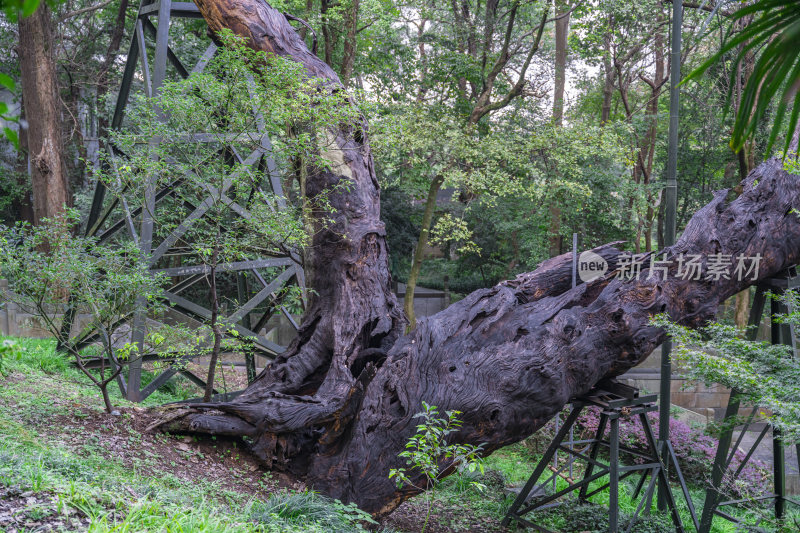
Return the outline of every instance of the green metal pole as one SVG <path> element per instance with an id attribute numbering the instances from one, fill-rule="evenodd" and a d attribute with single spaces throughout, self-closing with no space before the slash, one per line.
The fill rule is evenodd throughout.
<path id="1" fill-rule="evenodd" d="M 682 2 L 673 0 L 672 24 L 671 29 L 670 115 L 668 145 L 668 158 L 664 196 L 665 208 L 664 245 L 669 246 L 674 245 L 676 234 L 677 184 L 678 133 L 679 119 L 679 85 L 681 78 Z M 669 466 L 669 453 L 666 443 L 669 439 L 669 428 L 671 381 L 671 341 L 667 340 L 662 346 L 659 415 L 659 445 L 665 466 Z M 666 488 L 663 484 L 659 487 L 658 500 L 658 509 L 664 512 L 667 508 Z"/>
<path id="2" fill-rule="evenodd" d="M 609 438 L 609 528 L 609 533 L 618 533 L 619 527 L 619 415 L 615 413 L 611 419 L 611 428 Z"/>
<path id="3" fill-rule="evenodd" d="M 772 430 L 773 434 L 773 470 L 775 499 L 774 504 L 775 518 L 779 520 L 784 519 L 786 495 L 785 470 L 785 458 L 784 447 L 779 428 L 773 426 Z M 791 340 L 784 338 L 782 324 L 776 322 L 775 315 L 782 314 L 787 311 L 775 297 L 770 300 L 771 336 L 771 341 L 772 345 L 783 344 L 791 345 Z"/>

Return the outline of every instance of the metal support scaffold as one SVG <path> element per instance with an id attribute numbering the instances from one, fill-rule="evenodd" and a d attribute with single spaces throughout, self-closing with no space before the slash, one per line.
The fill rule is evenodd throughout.
<path id="1" fill-rule="evenodd" d="M 741 405 L 738 391 L 734 389 L 730 394 L 722 425 L 722 430 L 712 470 L 711 486 L 707 489 L 699 533 L 709 533 L 715 516 L 740 525 L 742 521 L 720 508 L 756 501 L 772 501 L 774 505 L 774 516 L 778 519 L 783 519 L 787 503 L 800 505 L 797 501 L 787 497 L 785 482 L 785 447 L 778 429 L 765 423 L 737 467 L 733 470 L 732 465 L 736 452 L 741 447 L 748 430 L 754 423 L 759 407 L 754 405 L 739 429 L 737 441 L 732 445 L 734 432 L 740 420 L 739 412 Z M 792 357 L 797 357 L 796 334 L 791 324 L 778 322 L 772 317 L 779 314 L 786 314 L 792 311 L 783 302 L 768 294 L 779 295 L 787 290 L 800 288 L 800 278 L 797 274 L 795 266 L 779 275 L 757 285 L 749 317 L 748 340 L 755 341 L 768 299 L 770 303 L 770 334 L 772 344 L 783 344 L 791 347 Z M 772 428 L 773 482 L 773 492 L 756 498 L 723 500 L 722 487 L 726 478 L 736 478 L 752 459 L 757 449 L 767 435 Z M 800 465 L 800 442 L 796 446 L 799 469 Z"/>
<path id="2" fill-rule="evenodd" d="M 533 521 L 532 513 L 564 504 L 577 490 L 577 500 L 582 503 L 605 489 L 609 488 L 609 532 L 631 531 L 635 523 L 649 513 L 657 481 L 669 488 L 666 469 L 647 413 L 658 411 L 655 395 L 640 396 L 638 389 L 612 380 L 603 380 L 587 394 L 573 400 L 571 411 L 542 458 L 503 519 L 503 527 L 513 522 L 546 533 L 553 533 Z M 583 410 L 591 405 L 601 409 L 599 425 L 593 438 L 580 440 L 568 439 L 568 435 Z M 633 475 L 640 475 L 632 499 L 640 498 L 634 514 L 626 524 L 620 524 L 618 501 L 621 481 Z M 620 420 L 626 417 L 635 417 L 641 425 L 648 444 L 647 451 L 635 450 L 620 443 Z M 668 448 L 665 455 L 670 458 L 671 467 L 679 482 L 693 522 L 697 524 L 696 514 L 689 493 L 670 443 L 666 441 Z M 585 464 L 581 480 L 567 479 L 565 488 L 553 490 L 551 482 L 563 476 L 563 472 L 573 467 L 577 460 Z M 676 532 L 685 531 L 671 488 L 664 493 Z M 541 478 L 557 451 L 566 452 L 566 461 L 557 468 L 550 467 L 551 476 L 540 483 Z M 599 457 L 602 449 L 608 449 L 608 462 Z M 629 464 L 622 464 L 621 456 L 632 458 Z"/>
<path id="3" fill-rule="evenodd" d="M 142 205 L 136 205 L 117 197 L 107 198 L 107 187 L 99 180 L 95 187 L 85 233 L 105 243 L 117 238 L 129 239 L 138 245 L 152 272 L 166 276 L 172 281 L 164 293 L 171 319 L 194 324 L 209 322 L 212 313 L 205 303 L 186 294 L 188 289 L 209 276 L 209 266 L 194 262 L 181 241 L 195 222 L 206 215 L 211 199 L 189 206 L 188 217 L 161 233 L 155 214 L 162 204 L 176 193 L 180 180 L 157 190 L 153 180 L 146 188 Z M 248 380 L 252 381 L 256 374 L 255 355 L 271 359 L 286 348 L 268 338 L 269 329 L 276 327 L 271 317 L 281 313 L 296 332 L 298 325 L 281 300 L 280 290 L 288 284 L 305 285 L 301 256 L 298 251 L 288 250 L 284 253 L 218 265 L 216 272 L 236 278 L 238 310 L 220 319 L 241 338 L 246 338 L 250 344 L 244 356 Z M 111 130 L 121 130 L 132 91 L 140 90 L 148 97 L 154 97 L 167 79 L 184 79 L 196 72 L 202 72 L 215 55 L 217 46 L 209 40 L 204 53 L 188 67 L 170 43 L 170 27 L 173 19 L 202 18 L 195 3 L 166 0 L 142 0 L 138 10 L 111 124 Z M 174 376 L 181 374 L 202 389 L 206 385 L 203 379 L 187 369 L 186 362 L 204 354 L 201 349 L 166 360 L 162 354 L 148 353 L 144 342 L 148 318 L 147 302 L 141 302 L 127 319 L 131 342 L 137 345 L 142 356 L 131 362 L 126 376 L 120 374 L 117 380 L 123 396 L 132 401 L 142 401 Z M 254 110 L 258 146 L 252 153 L 240 155 L 233 147 L 221 146 L 219 156 L 238 165 L 252 167 L 264 180 L 251 191 L 251 197 L 268 189 L 276 196 L 278 208 L 287 208 L 280 177 L 263 117 Z M 98 331 L 84 331 L 73 335 L 78 311 L 69 305 L 62 326 L 71 346 L 80 349 L 97 342 L 110 342 Z M 231 210 L 231 216 L 250 217 L 250 211 L 226 190 L 217 190 Z M 156 359 L 168 364 L 146 386 L 142 386 L 143 364 Z M 124 162 L 126 155 L 109 141 L 104 148 L 108 153 L 106 165 L 115 166 Z M 188 142 L 206 143 L 218 141 L 218 137 L 198 132 L 187 132 Z M 178 267 L 169 258 L 179 258 Z"/>

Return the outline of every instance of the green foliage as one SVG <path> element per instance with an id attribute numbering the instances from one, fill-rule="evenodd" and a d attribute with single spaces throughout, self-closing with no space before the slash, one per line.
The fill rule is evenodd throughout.
<path id="1" fill-rule="evenodd" d="M 140 357 L 139 347 L 128 342 L 121 344 L 116 329 L 119 323 L 130 316 L 137 303 L 143 299 L 152 301 L 157 312 L 157 300 L 161 292 L 162 277 L 150 275 L 137 247 L 132 245 L 110 246 L 95 239 L 72 235 L 71 229 L 77 220 L 78 214 L 71 210 L 55 218 L 42 220 L 39 226 L 31 226 L 25 223 L 0 228 L 0 272 L 10 281 L 7 298 L 35 317 L 41 324 L 65 349 L 85 374 L 101 391 L 107 410 L 112 411 L 106 388 L 126 365 Z M 179 352 L 192 349 L 197 340 L 193 334 L 179 328 L 166 326 L 162 329 L 151 331 L 146 340 L 147 349 L 157 353 L 166 349 Z M 76 337 L 80 338 L 94 331 L 99 333 L 100 352 L 80 350 L 71 343 L 70 332 L 62 329 L 61 321 L 68 304 L 88 318 Z M 85 366 L 87 358 L 99 354 L 105 362 L 97 376 Z"/>
<path id="2" fill-rule="evenodd" d="M 204 205 L 203 216 L 193 221 L 181 239 L 191 250 L 186 259 L 213 267 L 225 262 L 238 261 L 298 250 L 309 243 L 307 220 L 312 209 L 331 212 L 327 199 L 329 191 L 321 191 L 310 200 L 284 206 L 287 199 L 271 191 L 264 183 L 263 161 L 246 158 L 262 145 L 264 134 L 271 139 L 270 153 L 279 163 L 273 177 L 291 186 L 295 178 L 294 168 L 327 168 L 336 163 L 335 145 L 328 133 L 339 124 L 358 119 L 358 110 L 345 103 L 345 95 L 331 93 L 314 81 L 306 78 L 302 65 L 277 57 L 252 51 L 228 31 L 219 35 L 224 45 L 202 73 L 193 73 L 188 79 L 164 84 L 157 98 L 140 100 L 129 114 L 129 128 L 112 134 L 112 142 L 128 156 L 113 162 L 119 170 L 101 177 L 114 194 L 136 205 L 140 204 L 147 187 L 162 188 L 179 181 L 167 210 L 160 208 L 153 213 L 162 238 L 174 231 L 195 206 Z M 187 137 L 203 133 L 205 142 L 187 142 Z M 289 200 L 297 195 L 288 189 Z"/>
<path id="3" fill-rule="evenodd" d="M 675 343 L 674 355 L 677 361 L 683 365 L 689 378 L 706 383 L 718 383 L 737 390 L 743 403 L 764 408 L 772 412 L 765 420 L 781 429 L 783 437 L 790 442 L 800 440 L 800 363 L 793 355 L 789 346 L 746 340 L 735 327 L 714 323 L 698 330 L 692 330 L 673 323 L 666 316 L 660 315 L 653 320 L 653 324 L 665 328 Z M 775 318 L 788 323 L 796 327 L 800 326 L 800 313 L 795 312 Z M 796 292 L 790 292 L 783 298 L 795 305 L 800 303 Z"/>
<path id="4" fill-rule="evenodd" d="M 267 134 L 273 145 L 267 149 L 277 160 L 279 168 L 271 171 L 289 183 L 296 177 L 291 161 L 309 167 L 329 168 L 336 163 L 335 144 L 328 133 L 339 125 L 359 119 L 358 109 L 348 104 L 345 95 L 329 91 L 317 81 L 308 79 L 302 65 L 279 57 L 253 51 L 243 44 L 242 40 L 225 31 L 218 35 L 223 45 L 202 73 L 193 73 L 188 79 L 165 83 L 157 97 L 136 102 L 128 117 L 129 125 L 124 131 L 112 133 L 111 141 L 127 155 L 126 160 L 118 162 L 119 172 L 102 177 L 116 194 L 136 198 L 141 197 L 146 186 L 164 186 L 176 179 L 183 180 L 176 192 L 181 200 L 208 199 L 210 205 L 202 219 L 192 225 L 188 241 L 206 242 L 216 239 L 215 227 L 224 222 L 232 239 L 221 248 L 226 260 L 241 258 L 253 251 L 275 251 L 304 244 L 307 238 L 301 215 L 302 209 L 327 208 L 325 191 L 320 191 L 314 204 L 284 210 L 274 209 L 284 200 L 262 188 L 263 171 L 256 161 L 245 159 L 262 144 L 262 137 Z M 230 216 L 232 198 L 238 200 L 252 215 L 238 220 L 220 220 Z M 212 246 L 198 244 L 195 251 L 199 259 L 208 260 Z M 254 187 L 260 190 L 257 198 L 247 198 L 244 192 Z M 204 134 L 203 142 L 187 142 L 187 136 Z M 158 220 L 169 225 L 170 218 Z"/>
<path id="5" fill-rule="evenodd" d="M 27 174 L 20 172 L 18 168 L 13 168 L 9 163 L 8 167 L 0 162 L 0 222 L 8 224 L 13 224 L 19 217 L 17 210 L 18 206 L 25 204 L 29 196 L 31 189 L 31 185 Z M 11 155 L 10 150 L 7 154 Z"/>
<path id="6" fill-rule="evenodd" d="M 12 122 L 18 122 L 20 118 L 10 113 L 9 105 L 5 102 L 0 101 L 0 119 L 3 123 Z M 16 149 L 19 149 L 19 138 L 17 132 L 8 126 L 4 124 L 3 129 L 4 136 L 13 144 Z M 16 90 L 16 84 L 14 80 L 6 74 L 0 73 L 0 87 L 4 88 L 12 92 Z M 34 3 L 29 0 L 23 3 L 30 4 L 34 4 L 34 10 L 37 4 L 38 6 L 38 0 Z"/>
<path id="7" fill-rule="evenodd" d="M 337 500 L 332 500 L 313 492 L 308 491 L 296 492 L 282 491 L 271 495 L 266 501 L 254 503 L 250 510 L 250 515 L 253 520 L 264 523 L 283 523 L 288 527 L 309 526 L 313 528 L 321 528 L 332 533 L 348 533 L 358 531 L 366 531 L 364 524 L 378 524 L 369 514 L 361 510 L 353 503 L 346 505 Z"/>
<path id="8" fill-rule="evenodd" d="M 625 177 L 629 155 L 625 147 L 628 133 L 625 127 L 600 127 L 582 123 L 559 128 L 529 120 L 503 118 L 481 130 L 464 128 L 445 107 L 388 105 L 373 123 L 373 144 L 383 186 L 418 200 L 426 197 L 432 180 L 437 176 L 445 178 L 441 189 L 454 192 L 450 201 L 440 199 L 437 217 L 431 231 L 432 243 L 463 256 L 473 272 L 479 265 L 489 270 L 495 262 L 502 265 L 498 277 L 508 276 L 505 267 L 515 259 L 519 271 L 532 267 L 548 256 L 547 243 L 550 206 L 559 206 L 564 218 L 563 233 L 586 227 L 587 244 L 620 238 L 616 228 L 626 226 L 618 203 L 633 197 L 634 210 L 645 210 L 646 189 L 630 182 Z M 496 275 L 489 275 L 488 285 L 496 281 Z"/>
<path id="9" fill-rule="evenodd" d="M 800 117 L 800 59 L 796 44 L 800 37 L 800 4 L 793 0 L 759 0 L 752 4 L 740 8 L 732 15 L 726 39 L 718 51 L 688 76 L 687 80 L 698 79 L 714 64 L 731 54 L 735 54 L 730 72 L 730 83 L 728 91 L 728 104 L 732 100 L 738 68 L 749 54 L 758 53 L 757 59 L 752 73 L 744 86 L 732 134 L 731 147 L 738 152 L 748 139 L 753 137 L 760 123 L 766 118 L 771 103 L 777 103 L 775 118 L 767 144 L 767 154 L 782 130 L 787 109 L 792 108 L 783 149 L 787 151 Z M 735 34 L 735 29 L 743 24 L 743 28 Z"/>
<path id="10" fill-rule="evenodd" d="M 111 133 L 111 142 L 118 151 L 108 157 L 108 171 L 99 176 L 117 199 L 130 205 L 142 205 L 149 190 L 173 189 L 152 211 L 157 242 L 173 236 L 172 244 L 182 248 L 182 264 L 206 266 L 206 293 L 195 286 L 187 297 L 203 301 L 212 312 L 200 334 L 204 339 L 203 348 L 211 351 L 213 364 L 221 351 L 244 349 L 252 340 L 230 332 L 241 318 L 237 313 L 245 302 L 233 297 L 234 276 L 219 272 L 221 265 L 271 256 L 301 255 L 314 232 L 325 229 L 329 221 L 311 213 L 333 213 L 328 197 L 347 183 L 305 195 L 305 180 L 309 172 L 339 166 L 344 157 L 333 136 L 341 124 L 354 124 L 360 120 L 359 109 L 349 104 L 345 93 L 333 92 L 320 81 L 308 78 L 302 65 L 276 56 L 254 51 L 228 30 L 218 34 L 222 45 L 204 70 L 182 80 L 165 82 L 156 97 L 140 99 L 129 109 L 126 128 Z M 304 294 L 297 286 L 277 287 L 267 305 L 288 307 L 289 312 L 302 312 Z M 270 268 L 269 277 L 288 277 L 287 267 Z M 171 258 L 166 255 L 153 260 L 154 266 L 168 268 Z M 277 168 L 267 168 L 266 156 L 259 155 L 262 148 L 277 162 Z M 243 273 L 245 283 L 258 283 L 256 277 Z M 212 363 L 207 381 L 213 383 L 215 367 Z"/>
<path id="11" fill-rule="evenodd" d="M 19 345 L 16 341 L 9 339 L 4 339 L 0 345 L 0 375 L 6 375 L 6 371 L 3 363 L 4 359 L 19 359 L 21 350 Z"/>
<path id="12" fill-rule="evenodd" d="M 21 17 L 27 17 L 33 14 L 40 5 L 41 0 L 0 0 L 0 8 L 12 22 Z M 0 79 L 0 83 L 4 86 L 8 87 L 2 79 Z"/>
<path id="13" fill-rule="evenodd" d="M 789 173 L 800 177 L 800 157 L 798 157 L 798 154 L 788 153 L 783 154 L 783 160 L 784 170 Z"/>
<path id="14" fill-rule="evenodd" d="M 458 431 L 462 424 L 458 419 L 459 411 L 446 411 L 446 417 L 440 417 L 436 406 L 431 406 L 422 401 L 424 411 L 414 415 L 414 418 L 422 418 L 422 423 L 417 426 L 417 433 L 409 439 L 404 451 L 400 452 L 397 456 L 405 459 L 410 471 L 405 468 L 390 469 L 389 478 L 396 478 L 398 489 L 407 485 L 419 491 L 426 491 L 427 503 L 427 512 L 425 522 L 422 529 L 423 533 L 429 520 L 432 501 L 443 474 L 453 468 L 457 468 L 461 471 L 473 472 L 477 470 L 484 473 L 484 464 L 480 456 L 483 446 L 452 444 L 447 443 L 448 436 Z M 483 488 L 479 481 L 470 481 L 470 485 Z"/>

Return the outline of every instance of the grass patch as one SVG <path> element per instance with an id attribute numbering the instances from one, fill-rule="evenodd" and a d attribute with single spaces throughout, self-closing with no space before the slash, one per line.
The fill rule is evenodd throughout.
<path id="1" fill-rule="evenodd" d="M 226 488 L 221 483 L 202 479 L 185 479 L 164 470 L 164 458 L 151 450 L 141 434 L 126 425 L 131 415 L 126 413 L 116 418 L 104 414 L 97 390 L 70 362 L 69 358 L 55 352 L 52 340 L 14 339 L 20 347 L 12 357 L 5 357 L 0 382 L 0 506 L 19 504 L 13 526 L 0 522 L 0 532 L 10 529 L 26 530 L 26 523 L 39 520 L 58 525 L 65 530 L 85 529 L 91 532 L 178 531 L 205 532 L 261 532 L 274 533 L 329 532 L 352 533 L 364 531 L 368 515 L 359 510 L 308 492 L 283 491 L 269 498 Z M 155 404 L 178 400 L 168 390 L 153 394 L 147 403 Z M 125 461 L 109 453 L 108 442 L 114 442 L 135 460 Z M 113 402 L 121 407 L 134 407 L 113 388 Z M 163 434 L 148 437 L 171 447 L 176 443 Z M 248 484 L 242 472 L 230 467 L 230 478 Z M 239 454 L 228 449 L 220 455 L 234 459 Z M 264 487 L 277 488 L 266 475 Z M 184 457 L 191 458 L 195 452 L 187 452 Z M 34 505 L 27 505 L 31 498 L 38 502 Z"/>

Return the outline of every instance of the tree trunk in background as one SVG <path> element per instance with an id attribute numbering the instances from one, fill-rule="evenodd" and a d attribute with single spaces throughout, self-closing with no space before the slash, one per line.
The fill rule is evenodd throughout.
<path id="1" fill-rule="evenodd" d="M 345 36 L 343 46 L 343 55 L 340 80 L 344 86 L 348 88 L 353 71 L 357 49 L 357 29 L 359 17 L 359 6 L 360 0 L 349 0 L 352 2 L 350 8 L 348 9 L 345 24 Z"/>
<path id="2" fill-rule="evenodd" d="M 570 6 L 568 0 L 555 0 L 555 47 L 554 80 L 553 121 L 556 126 L 561 126 L 563 120 L 566 74 L 568 42 L 568 37 L 570 18 Z"/>
<path id="3" fill-rule="evenodd" d="M 563 122 L 568 40 L 570 16 L 570 6 L 568 0 L 555 0 L 555 50 L 554 73 L 554 92 L 552 118 L 555 126 L 561 127 Z M 550 220 L 549 231 L 549 243 L 550 258 L 561 254 L 561 223 L 562 213 L 557 204 L 553 203 L 549 209 Z"/>
<path id="4" fill-rule="evenodd" d="M 64 103 L 68 110 L 66 119 L 71 126 L 65 138 L 73 140 L 73 145 L 77 153 L 72 153 L 67 144 L 65 145 L 63 158 L 66 168 L 66 176 L 68 180 L 70 176 L 78 177 L 82 180 L 86 180 L 86 164 L 88 159 L 88 155 L 84 133 L 80 117 L 80 104 L 82 97 L 80 88 L 74 79 L 71 72 L 67 71 L 68 83 L 67 87 L 68 97 Z M 79 183 L 78 188 L 86 183 Z"/>
<path id="5" fill-rule="evenodd" d="M 735 300 L 734 319 L 736 326 L 741 329 L 746 328 L 748 324 L 750 297 L 750 291 L 749 288 L 736 294 Z"/>
<path id="6" fill-rule="evenodd" d="M 71 198 L 65 168 L 63 142 L 61 132 L 61 113 L 53 46 L 51 12 L 47 5 L 43 3 L 31 16 L 19 20 L 19 48 L 23 101 L 28 128 L 29 165 L 32 183 L 34 220 L 38 224 L 41 220 L 63 212 L 65 205 L 71 205 Z"/>
<path id="7" fill-rule="evenodd" d="M 647 113 L 650 124 L 638 154 L 639 178 L 636 182 L 642 184 L 648 189 L 647 196 L 647 208 L 644 216 L 640 218 L 639 227 L 644 236 L 645 244 L 644 248 L 646 252 L 652 251 L 652 238 L 653 224 L 656 214 L 654 206 L 656 199 L 647 187 L 651 182 L 657 141 L 659 101 L 662 90 L 668 80 L 666 69 L 665 40 L 663 30 L 659 28 L 655 33 L 653 41 L 654 61 L 654 76 L 651 80 L 640 74 L 640 78 L 650 86 L 651 92 L 647 107 Z M 636 247 L 637 253 L 639 250 L 639 238 L 637 238 Z"/>
<path id="8" fill-rule="evenodd" d="M 322 23 L 323 45 L 324 60 L 329 66 L 333 67 L 333 54 L 334 40 L 335 38 L 331 27 L 330 18 L 328 13 L 329 7 L 329 0 L 321 0 L 321 7 L 320 7 Z"/>
<path id="9" fill-rule="evenodd" d="M 747 327 L 748 323 L 750 300 L 750 290 L 748 289 L 735 295 L 734 316 L 734 320 L 737 327 L 741 329 Z M 753 145 L 752 141 L 748 141 L 740 152 L 739 157 L 740 175 L 744 172 L 746 176 L 750 171 L 754 162 Z M 734 188 L 734 193 L 738 194 L 742 192 Z"/>
<path id="10" fill-rule="evenodd" d="M 98 106 L 102 105 L 103 100 L 108 91 L 110 78 L 109 74 L 118 54 L 124 33 L 128 4 L 128 0 L 121 0 L 115 20 L 106 54 L 97 76 L 96 100 Z M 98 113 L 98 134 L 100 138 L 104 138 L 107 134 L 109 125 L 106 112 L 105 113 Z"/>
<path id="11" fill-rule="evenodd" d="M 548 228 L 549 252 L 549 257 L 554 257 L 560 255 L 562 252 L 561 223 L 561 217 L 562 213 L 560 208 L 553 199 L 549 210 L 548 208 L 550 220 Z"/>
<path id="12" fill-rule="evenodd" d="M 604 35 L 604 42 L 603 69 L 604 74 L 603 97 L 601 108 L 601 125 L 605 125 L 610 119 L 612 99 L 615 79 L 615 74 L 611 56 L 611 43 L 609 35 Z"/>
<path id="13" fill-rule="evenodd" d="M 306 0 L 305 13 L 303 18 L 308 22 L 311 18 L 312 11 L 314 7 L 314 0 Z M 308 29 L 304 24 L 297 30 L 304 42 L 308 33 Z"/>
<path id="14" fill-rule="evenodd" d="M 212 331 L 213 341 L 206 380 L 206 384 L 204 392 L 204 402 L 210 402 L 213 395 L 216 371 L 220 356 L 221 348 L 221 341 L 223 334 L 222 328 L 219 322 L 219 301 L 216 280 L 216 273 L 219 256 L 219 248 L 220 232 L 218 227 L 217 233 L 217 237 L 212 254 L 209 275 L 209 301 L 211 305 L 211 316 L 210 318 Z"/>
<path id="15" fill-rule="evenodd" d="M 800 260 L 800 220 L 792 211 L 800 202 L 800 181 L 785 172 L 780 161 L 770 159 L 747 177 L 742 195 L 731 203 L 720 193 L 692 218 L 677 243 L 665 252 L 673 261 L 666 279 L 648 276 L 647 268 L 638 279 L 622 281 L 611 275 L 571 288 L 571 256 L 567 254 L 544 262 L 537 270 L 491 288 L 475 292 L 432 317 L 420 320 L 412 333 L 402 335 L 405 322 L 392 293 L 383 225 L 380 221 L 378 189 L 363 121 L 328 132 L 336 145 L 325 154 L 334 165 L 308 174 L 308 196 L 336 186 L 328 198 L 334 211 L 314 215 L 333 218 L 333 225 L 320 225 L 313 238 L 311 285 L 315 291 L 295 342 L 257 377 L 244 393 L 232 401 L 166 407 L 154 429 L 247 437 L 251 452 L 268 468 L 282 469 L 304 477 L 309 487 L 378 515 L 386 514 L 419 491 L 406 487 L 398 490 L 388 470 L 406 465 L 398 455 L 416 431 L 422 401 L 442 410 L 460 410 L 463 425 L 449 443 L 485 444 L 486 454 L 527 437 L 558 413 L 570 398 L 588 392 L 599 380 L 620 375 L 647 357 L 664 339 L 664 332 L 648 323 L 655 313 L 664 313 L 686 326 L 697 326 L 714 317 L 718 304 L 757 280 L 686 280 L 676 276 L 678 254 L 762 256 L 758 278 L 765 279 Z M 334 71 L 308 51 L 281 13 L 260 0 L 196 0 L 212 31 L 227 27 L 246 38 L 251 47 L 294 59 L 333 91 L 342 90 Z M 607 246 L 596 249 L 614 268 L 618 250 Z"/>
<path id="16" fill-rule="evenodd" d="M 526 83 L 526 74 L 533 58 L 539 48 L 547 20 L 548 10 L 544 11 L 533 41 L 516 73 L 519 79 L 510 87 L 505 87 L 505 94 L 498 95 L 497 81 L 514 54 L 509 53 L 510 37 L 517 19 L 516 14 L 520 4 L 515 2 L 505 18 L 505 25 L 503 50 L 498 53 L 490 63 L 490 56 L 496 54 L 492 49 L 492 39 L 496 28 L 497 0 L 489 0 L 486 4 L 486 14 L 483 39 L 479 38 L 476 32 L 476 17 L 470 14 L 469 2 L 458 2 L 454 1 L 450 4 L 456 27 L 456 48 L 460 54 L 465 54 L 470 57 L 470 61 L 480 61 L 484 78 L 480 84 L 460 74 L 457 80 L 459 96 L 471 102 L 472 109 L 467 116 L 466 125 L 467 131 L 471 131 L 483 118 L 491 113 L 505 108 L 515 99 L 522 96 Z M 413 308 L 413 291 L 423 257 L 424 248 L 418 245 L 413 261 L 409 283 L 411 291 L 407 291 L 404 306 L 413 326 L 415 320 Z M 425 83 L 427 60 L 423 37 L 427 20 L 423 19 L 416 24 L 420 59 L 420 85 L 417 97 L 417 102 L 423 102 L 425 95 Z M 441 185 L 433 181 L 428 197 L 428 206 L 432 201 L 435 209 L 435 195 Z M 418 241 L 427 243 L 429 226 L 423 225 L 423 230 Z M 483 53 L 479 55 L 479 45 L 482 41 Z M 457 161 L 449 160 L 447 164 L 458 165 Z M 492 101 L 494 96 L 499 96 L 496 100 Z"/>
<path id="17" fill-rule="evenodd" d="M 414 308 L 414 294 L 424 256 L 424 252 L 427 245 L 434 212 L 436 207 L 437 196 L 443 182 L 443 176 L 436 176 L 431 183 L 425 205 L 419 238 L 414 254 L 411 268 L 406 286 L 404 300 L 404 311 L 409 323 L 409 329 L 413 329 L 416 325 L 416 318 Z"/>

